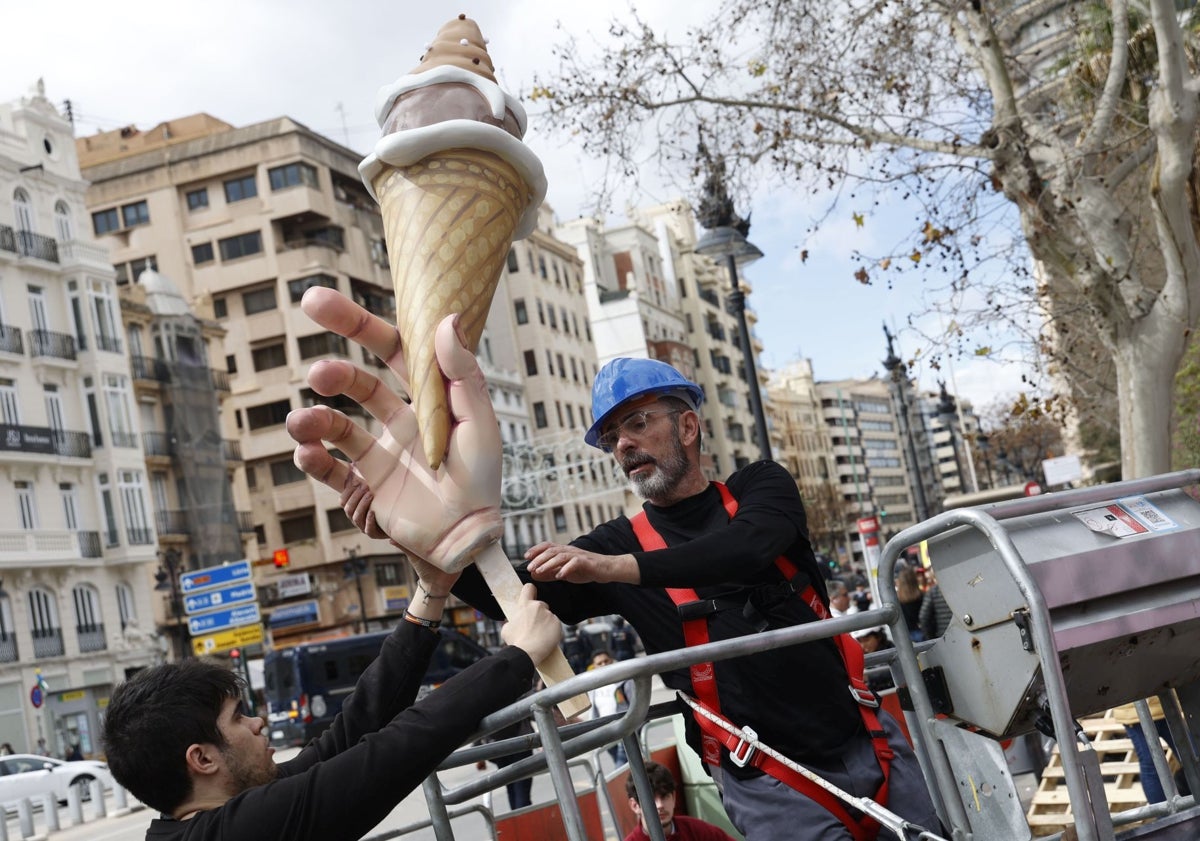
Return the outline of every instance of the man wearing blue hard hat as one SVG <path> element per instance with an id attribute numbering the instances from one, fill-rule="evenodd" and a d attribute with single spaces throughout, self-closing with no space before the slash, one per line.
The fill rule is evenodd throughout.
<path id="1" fill-rule="evenodd" d="M 602 367 L 593 385 L 593 421 L 584 441 L 612 454 L 635 491 L 646 500 L 641 513 L 631 519 L 622 516 L 565 545 L 545 543 L 530 548 L 526 573 L 539 584 L 539 594 L 559 616 L 618 613 L 634 624 L 649 654 L 817 620 L 829 615 L 824 580 L 808 539 L 805 514 L 794 479 L 776 462 L 758 461 L 733 473 L 725 483 L 707 481 L 700 467 L 703 390 L 669 365 L 654 360 L 619 358 Z M 740 728 L 754 729 L 758 739 L 856 796 L 874 798 L 913 823 L 936 830 L 939 826 L 919 766 L 894 721 L 875 709 L 877 700 L 861 680 L 861 651 L 848 635 L 664 674 L 665 684 L 695 697 L 710 711 Z M 729 818 L 748 839 L 872 839 L 879 828 L 806 779 L 760 752 L 741 765 L 735 738 L 700 714 L 687 716 L 689 741 L 717 780 Z M 462 595 L 474 603 L 485 596 L 469 572 L 460 582 Z"/>
<path id="2" fill-rule="evenodd" d="M 645 504 L 638 516 L 612 519 L 566 545 L 543 543 L 530 548 L 521 577 L 537 582 L 538 594 L 564 622 L 574 623 L 592 616 L 618 614 L 630 622 L 651 654 L 814 621 L 829 615 L 825 585 L 808 539 L 805 514 L 794 479 L 775 462 L 759 461 L 736 471 L 723 483 L 707 481 L 700 467 L 703 390 L 664 362 L 628 358 L 612 360 L 598 373 L 593 388 L 593 422 L 585 441 L 611 454 Z M 756 732 L 758 740 L 856 796 L 874 798 L 909 821 L 936 831 L 938 822 L 916 759 L 893 720 L 875 709 L 878 701 L 861 680 L 861 648 L 844 635 L 662 674 L 665 684 L 696 698 L 713 717 Z M 341 375 L 309 379 L 320 394 L 344 393 L 359 400 L 385 424 L 378 438 L 320 406 L 292 413 L 287 426 L 299 443 L 296 459 L 301 468 L 340 492 L 345 513 L 368 534 L 408 545 L 407 525 L 396 525 L 394 514 L 411 488 L 449 480 L 456 454 L 448 456 L 450 468 L 411 483 L 410 474 L 424 469 L 414 428 L 387 411 L 394 405 L 374 375 L 347 362 L 337 362 Z M 866 841 L 875 837 L 879 826 L 761 751 L 748 751 L 707 717 L 687 711 L 688 740 L 717 782 L 731 820 L 750 841 L 782 838 Z M 378 320 L 329 290 L 309 290 L 330 302 L 327 313 L 310 313 L 321 325 L 354 339 L 385 359 L 397 355 L 396 342 Z M 467 567 L 453 592 L 495 618 L 502 615 L 477 569 Z M 378 448 L 408 451 L 381 475 L 359 468 Z M 481 373 L 450 382 L 452 400 L 456 388 L 484 388 Z M 356 459 L 352 466 L 333 459 L 321 439 Z M 470 452 L 456 457 L 491 457 Z"/>

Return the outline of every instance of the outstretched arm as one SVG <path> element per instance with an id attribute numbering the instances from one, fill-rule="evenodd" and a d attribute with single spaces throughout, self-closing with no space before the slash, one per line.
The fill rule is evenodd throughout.
<path id="1" fill-rule="evenodd" d="M 309 371 L 308 384 L 323 396 L 344 394 L 362 405 L 384 427 L 376 437 L 333 408 L 318 406 L 293 411 L 287 418 L 287 431 L 298 443 L 294 459 L 299 468 L 341 494 L 341 504 L 356 525 L 370 536 L 389 538 L 404 550 L 450 573 L 464 567 L 480 549 L 498 539 L 502 531 L 499 508 L 501 442 L 483 376 L 457 328 L 457 316 L 449 316 L 439 326 L 434 340 L 438 363 L 449 383 L 449 402 L 453 425 L 447 455 L 441 470 L 431 470 L 424 456 L 412 408 L 374 375 L 346 361 L 319 361 Z M 316 323 L 359 344 L 382 359 L 402 381 L 407 377 L 398 330 L 334 290 L 317 287 L 306 291 L 300 306 Z M 349 457 L 349 463 L 333 457 L 322 442 L 335 446 Z"/>

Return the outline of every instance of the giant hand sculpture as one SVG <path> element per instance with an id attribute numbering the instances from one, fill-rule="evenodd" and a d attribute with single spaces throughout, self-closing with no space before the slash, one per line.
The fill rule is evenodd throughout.
<path id="1" fill-rule="evenodd" d="M 431 469 L 424 453 L 412 408 L 375 376 L 347 361 L 321 360 L 312 366 L 308 378 L 310 386 L 322 396 L 344 395 L 356 401 L 384 427 L 377 438 L 338 411 L 323 405 L 293 411 L 287 418 L 287 431 L 297 442 L 295 461 L 298 467 L 340 493 L 340 502 L 353 522 L 369 536 L 386 537 L 407 552 L 451 574 L 475 561 L 505 613 L 520 600 L 521 583 L 497 542 L 502 532 L 500 513 L 501 441 L 485 382 L 476 360 L 456 330 L 457 316 L 447 316 L 438 326 L 435 338 L 437 362 L 449 384 L 450 432 L 446 459 L 439 470 Z M 304 293 L 301 309 L 318 324 L 357 343 L 380 358 L 403 382 L 407 371 L 397 328 L 332 290 L 316 286 Z M 548 686 L 574 675 L 558 650 L 538 667 Z M 585 695 L 559 705 L 566 716 L 574 716 L 588 705 Z M 349 464 L 330 455 L 323 442 L 334 445 L 351 460 Z"/>
<path id="2" fill-rule="evenodd" d="M 444 470 L 432 471 L 423 453 L 415 416 L 410 406 L 375 376 L 347 361 L 322 360 L 313 365 L 308 376 L 310 387 L 323 396 L 345 395 L 356 401 L 384 426 L 378 439 L 337 410 L 322 405 L 290 413 L 287 432 L 297 441 L 296 466 L 343 494 L 342 504 L 353 503 L 351 519 L 372 537 L 386 535 L 407 551 L 448 572 L 462 570 L 484 546 L 498 540 L 503 530 L 500 517 L 501 441 L 484 380 L 474 357 L 455 332 L 456 316 L 448 316 L 438 325 L 435 341 L 438 364 L 450 382 L 449 397 L 454 426 Z M 301 309 L 318 324 L 359 343 L 378 356 L 404 381 L 406 369 L 396 328 L 362 310 L 331 289 L 312 288 L 302 298 Z M 350 465 L 333 457 L 321 443 L 326 440 L 351 459 Z"/>

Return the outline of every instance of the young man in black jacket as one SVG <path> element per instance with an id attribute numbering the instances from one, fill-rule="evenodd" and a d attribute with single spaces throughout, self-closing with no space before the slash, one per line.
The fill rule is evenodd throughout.
<path id="1" fill-rule="evenodd" d="M 104 738 L 108 762 L 115 778 L 139 799 L 163 814 L 148 827 L 147 841 L 355 841 L 367 833 L 474 731 L 482 717 L 518 699 L 531 686 L 535 665 L 557 647 L 562 625 L 536 597 L 534 585 L 525 585 L 516 611 L 502 632 L 509 647 L 472 665 L 414 705 L 416 695 L 439 638 L 437 631 L 447 594 L 459 575 L 442 571 L 458 568 L 471 551 L 472 540 L 461 540 L 457 528 L 465 521 L 486 532 L 493 495 L 497 522 L 499 483 L 473 463 L 474 452 L 491 450 L 496 426 L 470 422 L 491 407 L 481 379 L 460 390 L 453 407 L 458 424 L 451 440 L 452 454 L 437 481 L 414 484 L 392 499 L 401 511 L 423 523 L 407 548 L 420 582 L 404 619 L 382 646 L 379 656 L 364 672 L 329 729 L 288 762 L 275 765 L 263 718 L 245 714 L 238 681 L 229 670 L 209 661 L 191 660 L 143 670 L 116 688 L 106 712 Z M 442 341 L 437 358 L 449 377 L 475 360 L 459 343 Z M 421 450 L 415 434 L 391 444 L 410 453 Z M 459 512 L 453 519 L 442 519 L 443 510 Z"/>
<path id="2" fill-rule="evenodd" d="M 614 613 L 624 616 L 638 632 L 649 654 L 686 646 L 680 610 L 667 589 L 695 591 L 689 600 L 715 608 L 701 617 L 706 639 L 715 641 L 818 620 L 829 610 L 824 584 L 808 540 L 804 511 L 795 481 L 774 462 L 757 462 L 732 474 L 726 486 L 708 482 L 700 467 L 702 391 L 669 366 L 650 360 L 619 359 L 601 369 L 593 389 L 594 423 L 584 440 L 613 454 L 634 489 L 648 501 L 637 525 L 623 515 L 566 545 L 543 543 L 528 551 L 525 577 L 541 582 L 538 593 L 565 622 Z M 753 728 L 763 742 L 858 796 L 876 796 L 889 766 L 887 806 L 912 822 L 935 830 L 939 827 L 919 766 L 894 721 L 884 715 L 872 726 L 853 695 L 841 650 L 831 639 L 718 662 L 705 678 L 716 685 L 714 703 L 735 726 Z M 780 838 L 833 840 L 870 837 L 872 827 L 860 828 L 858 814 L 840 815 L 754 766 L 732 762 L 727 749 L 704 737 L 689 716 L 689 744 L 708 762 L 730 817 L 750 841 Z M 385 474 L 360 469 L 359 454 L 370 454 L 376 439 L 321 407 L 301 411 L 289 430 L 298 442 L 297 465 L 357 501 L 345 511 L 369 536 L 399 538 L 390 515 L 392 494 L 411 480 L 415 466 L 396 466 Z M 310 384 L 321 394 L 345 394 L 362 402 L 381 420 L 378 380 L 349 363 L 333 361 L 310 373 Z M 371 323 L 364 310 L 331 290 L 313 289 L 306 294 L 306 310 L 327 328 L 354 339 L 341 328 Z M 454 592 L 494 617 L 498 610 L 476 570 L 467 569 Z M 666 685 L 699 696 L 686 670 L 662 675 Z M 329 456 L 322 438 L 356 460 L 353 469 Z"/>
<path id="3" fill-rule="evenodd" d="M 447 756 L 470 736 L 483 716 L 518 699 L 527 689 L 534 675 L 534 662 L 543 659 L 557 643 L 560 624 L 527 586 L 524 608 L 503 629 L 508 648 L 477 662 L 413 705 L 421 680 L 439 640 L 436 626 L 444 599 L 436 600 L 436 608 L 412 607 L 413 621 L 403 621 L 383 644 L 379 657 L 366 669 L 329 729 L 286 763 L 274 764 L 263 718 L 246 715 L 237 678 L 226 668 L 211 661 L 192 659 L 142 670 L 117 688 L 106 712 L 105 743 L 109 766 L 118 782 L 162 815 L 150 823 L 146 841 L 355 841 L 369 832 Z"/>

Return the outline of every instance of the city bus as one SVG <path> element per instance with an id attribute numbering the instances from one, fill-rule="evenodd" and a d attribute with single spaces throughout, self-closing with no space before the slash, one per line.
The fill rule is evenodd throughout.
<path id="1" fill-rule="evenodd" d="M 377 655 L 388 631 L 300 644 L 267 653 L 264 658 L 264 681 L 271 743 L 276 746 L 301 746 L 319 735 L 330 725 L 361 674 Z M 421 696 L 489 653 L 486 649 L 453 629 L 439 628 L 441 639 L 422 682 Z"/>

